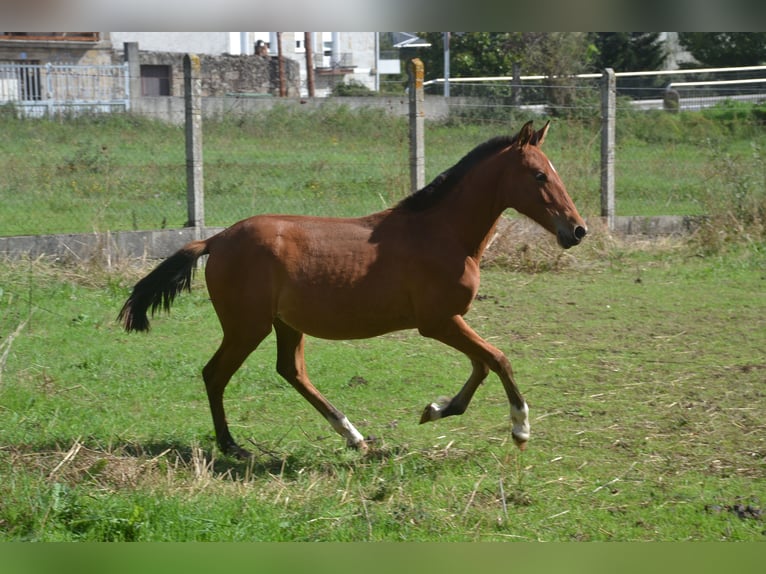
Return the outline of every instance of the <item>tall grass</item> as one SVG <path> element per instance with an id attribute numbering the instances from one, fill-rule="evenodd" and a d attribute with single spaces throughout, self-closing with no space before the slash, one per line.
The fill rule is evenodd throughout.
<path id="1" fill-rule="evenodd" d="M 761 144 L 752 141 L 750 149 L 733 153 L 720 151 L 710 144 L 708 151 L 709 162 L 706 172 L 711 183 L 704 198 L 707 216 L 698 233 L 699 244 L 705 253 L 718 253 L 732 244 L 747 243 L 753 245 L 763 244 L 766 239 L 766 158 Z M 746 164 L 750 169 L 742 169 Z"/>

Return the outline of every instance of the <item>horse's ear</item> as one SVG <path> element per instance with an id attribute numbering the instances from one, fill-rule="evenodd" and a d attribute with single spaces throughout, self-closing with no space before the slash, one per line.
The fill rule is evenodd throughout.
<path id="1" fill-rule="evenodd" d="M 523 147 L 530 143 L 535 134 L 533 127 L 533 121 L 529 121 L 524 124 L 519 133 L 517 139 L 519 147 Z"/>
<path id="2" fill-rule="evenodd" d="M 544 140 L 550 125 L 550 119 L 543 127 L 532 136 L 529 142 L 531 145 L 540 146 Z"/>

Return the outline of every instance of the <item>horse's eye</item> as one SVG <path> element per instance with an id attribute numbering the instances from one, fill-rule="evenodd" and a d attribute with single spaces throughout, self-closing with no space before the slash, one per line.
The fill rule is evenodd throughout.
<path id="1" fill-rule="evenodd" d="M 543 183 L 547 182 L 547 178 L 548 179 L 546 174 L 542 172 L 538 172 L 535 174 L 535 178 L 538 182 Z"/>

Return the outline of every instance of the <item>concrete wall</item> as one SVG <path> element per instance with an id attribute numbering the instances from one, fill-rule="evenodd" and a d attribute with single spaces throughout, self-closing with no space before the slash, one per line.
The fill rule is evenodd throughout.
<path id="1" fill-rule="evenodd" d="M 123 259 L 162 259 L 168 257 L 186 243 L 195 239 L 195 228 L 184 228 L 174 230 L 130 231 L 99 233 L 0 237 L 0 256 L 14 259 L 26 257 L 33 258 L 48 256 L 67 262 L 98 261 L 107 264 Z M 700 218 L 673 216 L 649 217 L 619 217 L 615 218 L 614 235 L 651 237 L 688 235 L 699 226 Z M 515 220 L 515 225 L 535 229 L 541 229 L 529 219 Z M 210 227 L 202 230 L 201 237 L 210 237 L 223 229 Z"/>
<path id="2" fill-rule="evenodd" d="M 373 97 L 303 98 L 253 97 L 243 94 L 242 96 L 211 97 L 203 98 L 202 107 L 203 116 L 208 118 L 226 115 L 235 116 L 268 110 L 276 106 L 300 107 L 306 109 L 316 109 L 327 106 L 346 106 L 352 109 L 365 108 L 379 108 L 397 116 L 408 116 L 409 112 L 408 98 L 404 95 L 396 97 Z M 184 122 L 184 97 L 170 97 L 142 97 L 131 101 L 131 112 L 176 124 Z M 433 120 L 446 119 L 449 115 L 449 106 L 442 96 L 426 96 L 424 106 L 426 118 Z M 457 98 L 450 98 L 450 105 L 455 105 Z"/>
<path id="3" fill-rule="evenodd" d="M 194 227 L 174 230 L 132 231 L 80 234 L 71 234 L 0 237 L 0 256 L 7 257 L 12 259 L 25 257 L 34 258 L 42 256 L 54 257 L 58 260 L 69 262 L 94 261 L 114 262 L 126 258 L 146 258 L 151 259 L 168 257 L 186 243 L 196 238 Z M 201 237 L 208 237 L 218 232 L 221 228 L 205 228 Z"/>

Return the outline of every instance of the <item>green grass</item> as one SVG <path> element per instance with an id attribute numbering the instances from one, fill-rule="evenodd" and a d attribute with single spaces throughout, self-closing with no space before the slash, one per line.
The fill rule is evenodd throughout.
<path id="1" fill-rule="evenodd" d="M 764 540 L 764 523 L 756 514 L 766 499 L 766 449 L 763 417 L 766 334 L 763 244 L 729 248 L 718 256 L 699 257 L 697 246 L 671 244 L 641 248 L 596 236 L 563 256 L 546 241 L 529 243 L 526 266 L 509 268 L 507 259 L 495 257 L 486 262 L 480 296 L 468 316 L 469 324 L 508 354 L 531 409 L 532 437 L 526 452 L 518 453 L 510 438 L 507 401 L 498 380 L 491 375 L 464 416 L 418 426 L 419 411 L 438 396 L 455 394 L 471 369 L 465 357 L 410 331 L 358 342 L 307 341 L 307 362 L 313 380 L 364 434 L 378 437 L 368 458 L 346 450 L 340 437 L 274 371 L 274 340 L 270 336 L 245 364 L 227 389 L 226 404 L 233 434 L 256 454 L 250 465 L 223 457 L 216 451 L 200 370 L 217 346 L 220 333 L 201 279 L 146 336 L 123 334 L 113 318 L 141 270 L 61 267 L 41 260 L 0 264 L 0 536 L 0 540 L 132 540 L 407 541 Z M 529 265 L 534 255 L 548 262 Z"/>
<path id="2" fill-rule="evenodd" d="M 178 228 L 187 223 L 184 129 L 129 115 L 83 117 L 62 121 L 20 119 L 0 113 L 0 174 L 0 235 Z M 206 224 L 222 227 L 255 213 L 276 212 L 347 216 L 365 214 L 395 203 L 409 192 L 409 167 L 406 119 L 389 117 L 378 109 L 353 112 L 344 107 L 310 111 L 279 107 L 265 114 L 205 121 L 203 130 Z M 743 181 L 751 181 L 751 194 L 763 201 L 764 176 L 762 151 L 766 136 L 754 116 L 690 113 L 678 114 L 618 114 L 616 205 L 618 215 L 700 215 L 718 208 L 716 198 L 737 195 Z M 545 146 L 581 212 L 587 217 L 600 214 L 599 124 L 593 122 L 556 118 Z M 426 176 L 428 180 L 455 163 L 478 143 L 495 136 L 519 130 L 521 118 L 512 125 L 507 121 L 426 123 Z"/>

